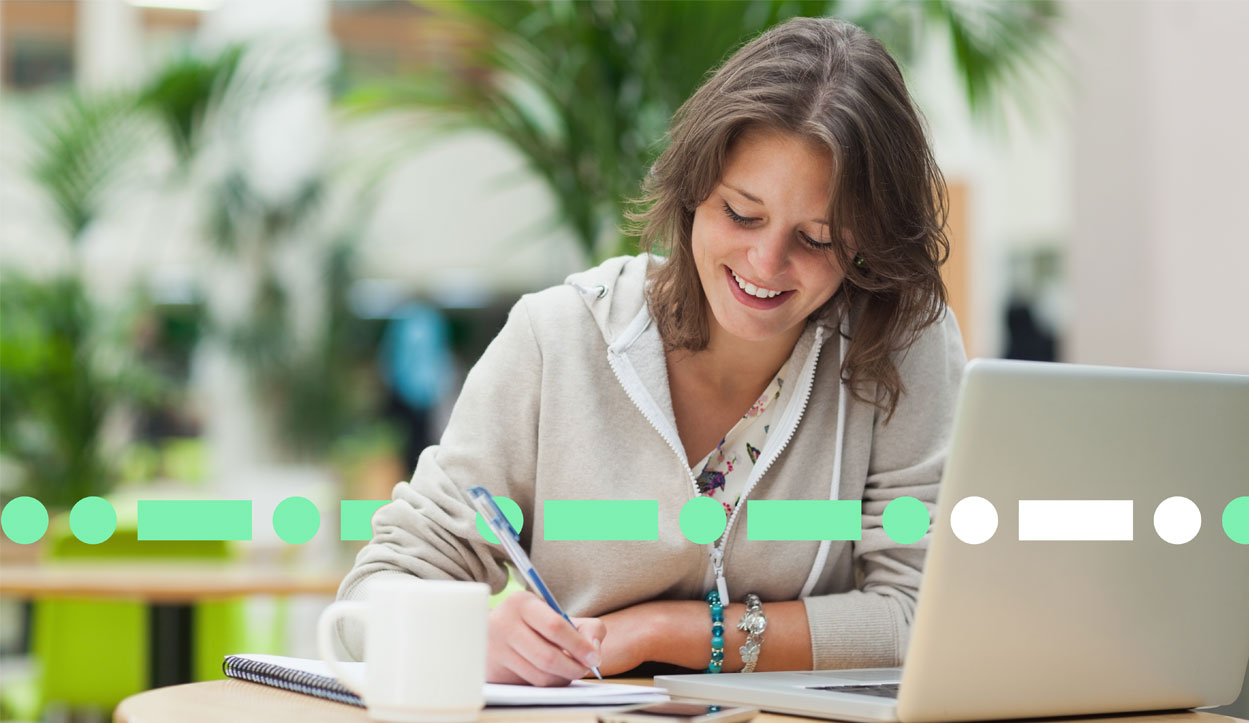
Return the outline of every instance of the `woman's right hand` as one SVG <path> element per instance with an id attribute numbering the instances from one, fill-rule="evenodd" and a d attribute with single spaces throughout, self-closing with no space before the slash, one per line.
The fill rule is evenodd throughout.
<path id="1" fill-rule="evenodd" d="M 606 626 L 598 618 L 573 618 L 576 630 L 540 597 L 527 590 L 511 594 L 489 612 L 486 682 L 543 686 L 562 686 L 585 675 L 589 668 L 599 664 L 599 647 L 606 633 Z"/>

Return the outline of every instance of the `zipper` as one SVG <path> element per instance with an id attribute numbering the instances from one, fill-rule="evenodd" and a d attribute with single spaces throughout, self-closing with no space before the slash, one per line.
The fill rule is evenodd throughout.
<path id="1" fill-rule="evenodd" d="M 658 422 L 638 398 L 633 388 L 624 382 L 614 352 L 609 352 L 608 359 L 610 367 L 627 396 L 660 437 L 664 440 L 676 456 L 690 479 L 692 491 L 697 495 L 698 493 L 697 479 L 688 466 L 684 451 L 677 447 L 668 435 L 664 434 Z"/>
<path id="2" fill-rule="evenodd" d="M 697 478 L 689 467 L 684 451 L 678 447 L 670 437 L 664 433 L 655 415 L 655 411 L 642 403 L 637 393 L 637 386 L 625 383 L 617 357 L 618 353 L 609 347 L 608 358 L 609 365 L 626 395 L 660 437 L 663 438 L 679 461 L 690 480 L 692 499 L 699 495 Z M 723 576 L 722 550 L 714 546 L 711 553 L 713 566 L 716 572 L 717 587 L 723 601 L 728 601 L 727 588 Z M 632 375 L 637 378 L 636 372 Z"/>
<path id="3" fill-rule="evenodd" d="M 717 590 L 721 600 L 727 605 L 729 599 L 724 570 L 725 547 L 735 521 L 749 494 L 792 439 L 808 405 L 814 378 L 814 371 L 819 359 L 823 338 L 823 327 L 817 325 L 811 358 L 804 366 L 802 373 L 804 383 L 797 413 L 792 423 L 787 426 L 784 438 L 774 453 L 768 457 L 763 466 L 752 470 L 752 475 L 729 519 L 718 543 L 714 544 L 710 554 Z M 609 365 L 626 395 L 659 436 L 663 438 L 680 462 L 690 481 L 693 498 L 699 495 L 697 478 L 689 467 L 684 453 L 662 429 L 654 414 L 639 398 L 634 385 L 627 384 L 622 375 L 616 351 L 609 347 L 608 358 Z"/>
<path id="4" fill-rule="evenodd" d="M 750 493 L 792 439 L 808 405 L 814 379 L 814 371 L 817 366 L 823 339 L 823 326 L 817 326 L 810 360 L 802 369 L 802 377 L 805 381 L 796 415 L 792 423 L 787 426 L 784 437 L 774 453 L 767 458 L 762 466 L 753 469 L 751 477 L 729 519 L 726 528 L 719 541 L 713 548 L 712 557 L 718 591 L 722 601 L 728 601 L 727 588 L 723 572 L 725 548 L 734 524 Z"/>

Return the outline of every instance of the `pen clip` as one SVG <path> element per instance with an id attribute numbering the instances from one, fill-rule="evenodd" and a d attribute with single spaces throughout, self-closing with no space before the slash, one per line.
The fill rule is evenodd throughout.
<path id="1" fill-rule="evenodd" d="M 503 532 L 517 542 L 520 540 L 519 532 L 514 528 L 490 493 L 483 486 L 475 486 L 468 489 L 467 491 L 487 524 L 503 542 Z"/>
<path id="2" fill-rule="evenodd" d="M 505 531 L 515 540 L 519 542 L 520 539 L 519 534 L 511 525 L 504 515 L 500 512 L 493 520 L 493 525 L 496 530 Z"/>

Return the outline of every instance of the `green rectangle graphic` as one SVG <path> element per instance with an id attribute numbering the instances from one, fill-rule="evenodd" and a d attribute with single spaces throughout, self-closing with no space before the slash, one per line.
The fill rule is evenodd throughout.
<path id="1" fill-rule="evenodd" d="M 746 513 L 747 539 L 764 541 L 851 540 L 861 540 L 861 500 L 748 500 Z"/>
<path id="2" fill-rule="evenodd" d="M 652 541 L 658 539 L 658 500 L 548 500 L 543 502 L 544 518 L 544 539 L 550 541 Z"/>
<path id="3" fill-rule="evenodd" d="M 340 540 L 345 541 L 369 541 L 372 537 L 371 520 L 377 509 L 387 504 L 390 500 L 341 500 L 340 505 Z"/>
<path id="4" fill-rule="evenodd" d="M 248 500 L 140 500 L 137 504 L 138 521 L 137 534 L 139 540 L 167 541 L 210 540 L 247 541 L 252 540 L 252 502 Z"/>

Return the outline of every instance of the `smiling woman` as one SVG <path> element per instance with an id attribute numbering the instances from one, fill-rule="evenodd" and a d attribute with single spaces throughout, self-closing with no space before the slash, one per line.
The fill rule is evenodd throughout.
<path id="1" fill-rule="evenodd" d="M 672 122 L 672 143 L 654 164 L 641 203 L 647 210 L 634 216 L 643 248 L 665 252 L 673 262 L 653 270 L 652 306 L 669 347 L 700 351 L 712 342 L 715 324 L 704 316 L 707 272 L 699 265 L 697 232 L 709 206 L 721 208 L 739 227 L 762 230 L 760 224 L 781 211 L 801 215 L 779 219 L 791 226 L 781 231 L 774 222 L 763 238 L 796 240 L 821 253 L 838 273 L 829 279 L 830 290 L 816 307 L 841 305 L 859 318 L 844 369 L 855 396 L 892 412 L 902 389 L 891 359 L 945 312 L 946 291 L 938 270 L 950 251 L 945 229 L 948 206 L 944 181 L 897 64 L 877 40 L 847 22 L 797 19 L 762 36 L 739 51 L 680 108 Z M 777 259 L 787 258 L 788 248 L 771 244 Z M 777 291 L 766 278 L 754 278 L 753 284 Z M 753 283 L 744 268 L 735 272 L 742 281 Z M 868 386 L 878 387 L 880 396 L 870 396 Z M 771 214 L 762 196 L 771 196 Z"/>
<path id="2" fill-rule="evenodd" d="M 563 685 L 596 666 L 607 676 L 657 662 L 707 672 L 897 666 L 906 649 L 947 440 L 965 353 L 937 271 L 945 255 L 943 184 L 897 66 L 878 42 L 854 26 L 831 19 L 798 18 L 777 27 L 744 46 L 710 77 L 672 119 L 670 146 L 654 164 L 636 220 L 641 241 L 659 254 L 616 258 L 518 302 L 501 332 L 468 376 L 441 443 L 424 451 L 412 476 L 373 517 L 373 536 L 340 589 L 340 598 L 364 599 L 379 582 L 395 575 L 487 581 L 497 592 L 508 580 L 503 549 L 480 536 L 466 488 L 476 485 L 515 502 L 526 521 L 519 540 L 576 628 L 529 591 L 512 595 L 489 613 L 488 680 Z M 658 516 L 655 536 L 571 540 L 555 534 L 558 504 L 580 501 L 627 501 Z M 850 503 L 853 533 L 828 533 L 828 524 L 777 523 L 746 502 Z M 883 524 L 885 510 L 919 512 L 913 533 L 892 537 Z M 342 641 L 360 656 L 361 631 L 347 626 Z M 580 520 L 585 531 L 613 528 Z"/>

